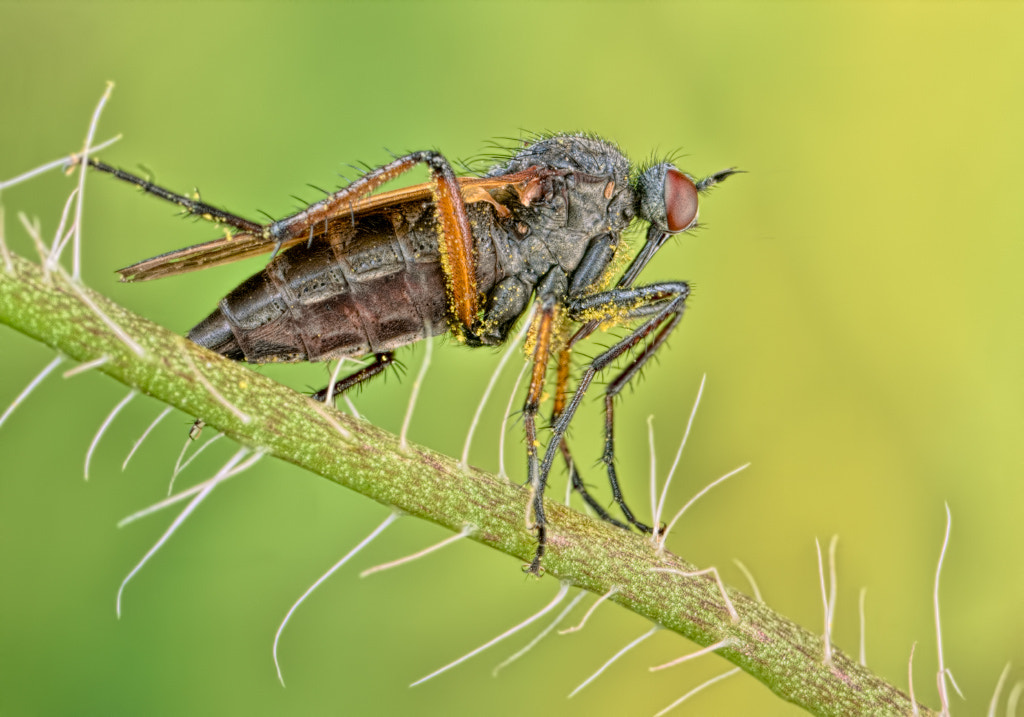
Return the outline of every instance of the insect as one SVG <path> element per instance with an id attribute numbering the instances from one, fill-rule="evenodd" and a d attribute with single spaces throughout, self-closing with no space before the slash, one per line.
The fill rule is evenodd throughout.
<path id="1" fill-rule="evenodd" d="M 556 134 L 533 137 L 482 176 L 457 177 L 446 157 L 430 150 L 395 158 L 292 216 L 262 225 L 167 189 L 89 157 L 90 165 L 226 228 L 225 237 L 145 260 L 119 271 L 123 281 L 149 280 L 274 252 L 267 266 L 226 295 L 212 313 L 189 332 L 189 339 L 226 357 L 251 363 L 313 361 L 372 355 L 374 361 L 314 395 L 320 401 L 364 383 L 390 366 L 397 348 L 447 331 L 467 346 L 501 345 L 532 301 L 536 302 L 527 346 L 532 368 L 523 413 L 530 494 L 528 520 L 536 532 L 537 549 L 527 571 L 539 575 L 548 537 L 543 495 L 557 452 L 563 455 L 574 488 L 601 519 L 646 533 L 653 530 L 634 516 L 622 494 L 614 466 L 613 401 L 679 324 L 690 288 L 682 280 L 635 286 L 637 278 L 669 237 L 696 226 L 699 195 L 738 171 L 732 167 L 697 181 L 666 161 L 636 168 L 615 145 L 590 134 Z M 592 380 L 623 356 L 627 364 L 605 387 L 605 464 L 613 496 L 625 520 L 614 518 L 588 491 L 576 470 L 565 434 Z M 629 333 L 591 360 L 570 391 L 573 346 L 607 324 L 630 326 Z M 645 242 L 616 281 L 615 259 L 623 249 L 623 234 L 635 220 L 649 224 Z M 537 417 L 552 364 L 555 378 L 550 440 L 541 456 Z M 375 189 L 418 165 L 427 165 L 430 182 L 373 195 Z"/>

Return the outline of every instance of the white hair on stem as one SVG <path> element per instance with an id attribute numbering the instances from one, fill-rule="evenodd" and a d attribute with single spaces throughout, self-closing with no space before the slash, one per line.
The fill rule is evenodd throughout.
<path id="1" fill-rule="evenodd" d="M 683 571 L 673 568 L 652 568 L 651 572 L 667 573 L 678 575 L 685 577 L 698 577 L 703 575 L 710 574 L 714 576 L 714 580 L 724 601 L 731 618 L 732 624 L 737 624 L 740 620 L 740 616 L 728 594 L 725 586 L 716 568 L 714 566 L 694 571 Z"/>
<path id="2" fill-rule="evenodd" d="M 89 153 L 98 151 L 118 140 L 119 136 L 93 148 L 92 142 L 100 115 L 113 88 L 113 83 L 109 83 L 93 114 L 82 153 L 37 168 L 0 184 L 0 190 L 31 178 L 45 171 L 61 167 L 67 167 L 77 164 L 82 165 L 78 187 L 72 190 L 65 206 L 52 248 L 48 250 L 43 243 L 38 226 L 33 226 L 22 213 L 19 217 L 35 244 L 39 253 L 43 271 L 47 274 L 54 269 L 59 269 L 59 259 L 66 242 L 66 236 L 74 236 L 74 249 L 71 288 L 78 296 L 111 330 L 132 351 L 141 358 L 145 357 L 145 351 L 121 327 L 111 320 L 79 286 L 81 275 L 80 263 L 81 227 L 84 186 Z M 66 235 L 63 230 L 72 199 L 76 202 L 75 218 L 69 231 Z"/>
<path id="3" fill-rule="evenodd" d="M 0 256 L 3 260 L 5 269 L 7 273 L 12 273 L 14 268 L 13 264 L 13 260 L 6 244 L 5 237 L 5 215 L 3 205 L 0 203 Z"/>
<path id="4" fill-rule="evenodd" d="M 331 405 L 331 402 L 334 397 L 334 388 L 342 367 L 345 364 L 346 360 L 343 356 L 336 363 L 331 373 L 324 401 L 324 405 Z"/>
<path id="5" fill-rule="evenodd" d="M 101 425 L 95 435 L 86 453 L 84 465 L 84 480 L 89 480 L 89 469 L 92 457 L 102 437 L 115 418 L 124 407 L 138 394 L 138 390 L 132 389 L 111 411 Z"/>
<path id="6" fill-rule="evenodd" d="M 647 417 L 649 460 L 650 471 L 649 472 L 649 478 L 651 509 L 652 518 L 657 512 L 657 483 L 655 438 L 653 426 L 654 415 L 652 414 Z M 656 519 L 653 523 L 653 529 L 656 534 L 658 532 L 659 524 Z"/>
<path id="7" fill-rule="evenodd" d="M 90 309 L 115 335 L 124 344 L 134 353 L 140 358 L 146 358 L 146 353 L 142 346 L 132 339 L 125 330 L 104 313 L 80 286 L 72 281 L 69 285 L 72 290 Z"/>
<path id="8" fill-rule="evenodd" d="M 362 419 L 363 417 L 355 405 L 348 393 L 346 391 L 342 397 L 344 401 L 352 416 L 357 419 Z"/>
<path id="9" fill-rule="evenodd" d="M 499 476 L 507 479 L 508 475 L 505 469 L 505 444 L 508 420 L 512 410 L 513 403 L 518 393 L 518 390 L 529 363 L 524 361 L 516 380 L 509 398 L 501 424 L 499 435 Z"/>
<path id="10" fill-rule="evenodd" d="M 942 715 L 949 715 L 949 699 L 946 684 L 947 671 L 945 667 L 943 648 L 939 600 L 939 591 L 941 572 L 949 541 L 951 526 L 951 512 L 947 502 L 945 506 L 947 518 L 946 530 L 935 574 L 933 597 L 938 666 L 937 681 Z"/>
<path id="11" fill-rule="evenodd" d="M 280 639 L 284 629 L 299 606 L 326 580 L 335 572 L 368 545 L 402 515 L 393 511 L 365 538 L 314 582 L 288 610 L 275 635 L 272 648 L 272 654 L 278 678 L 282 686 L 285 686 L 278 654 Z"/>
<path id="12" fill-rule="evenodd" d="M 581 630 L 598 607 L 617 593 L 619 589 L 617 586 L 613 586 L 612 588 L 598 598 L 586 613 L 578 624 L 572 627 L 566 629 L 559 632 L 559 634 L 564 635 Z"/>
<path id="13" fill-rule="evenodd" d="M 341 357 L 332 372 L 327 394 L 325 398 L 324 405 L 330 404 L 332 400 L 336 401 L 339 396 L 344 400 L 347 407 L 354 418 L 359 419 L 363 418 L 355 406 L 350 397 L 348 391 L 337 394 L 334 391 L 334 386 L 341 369 L 346 363 L 353 363 L 358 369 L 365 367 L 364 363 L 349 357 Z M 345 438 L 351 438 L 350 434 L 342 429 L 346 435 Z"/>
<path id="14" fill-rule="evenodd" d="M 764 601 L 758 585 L 752 573 L 743 562 L 738 559 L 733 559 L 733 561 L 742 572 L 749 583 L 757 601 L 763 604 Z"/>
<path id="15" fill-rule="evenodd" d="M 574 461 L 570 461 L 566 483 L 564 502 L 565 506 L 570 506 L 573 487 L 573 482 L 572 477 L 576 470 Z M 591 512 L 588 505 L 583 505 L 588 515 L 592 515 L 592 510 Z"/>
<path id="16" fill-rule="evenodd" d="M 0 417 L 0 428 L 4 423 L 14 411 L 35 389 L 63 360 L 63 356 L 58 355 L 38 374 L 33 378 L 22 392 L 17 396 Z"/>
<path id="17" fill-rule="evenodd" d="M 122 581 L 116 596 L 116 614 L 119 619 L 122 613 L 122 600 L 124 591 L 127 585 L 140 570 L 167 541 L 184 521 L 218 484 L 250 467 L 263 456 L 263 452 L 257 452 L 244 461 L 240 463 L 250 452 L 248 448 L 243 447 L 233 455 L 215 476 L 209 480 L 188 505 L 183 509 L 164 533 Z"/>
<path id="18" fill-rule="evenodd" d="M 476 526 L 466 524 L 460 532 L 449 537 L 415 553 L 403 557 L 399 559 L 378 565 L 365 570 L 360 573 L 360 577 L 363 578 L 373 574 L 407 564 L 444 548 L 462 539 L 470 536 L 477 530 Z"/>
<path id="19" fill-rule="evenodd" d="M 41 226 L 38 218 L 31 220 L 27 215 L 22 212 L 18 212 L 18 218 L 26 232 L 32 240 L 35 248 L 42 264 L 44 265 L 49 256 L 49 252 L 42 239 Z M 49 275 L 44 272 L 44 277 L 49 279 Z"/>
<path id="20" fill-rule="evenodd" d="M 185 457 L 188 447 L 196 441 L 189 435 L 184 443 L 174 466 L 169 487 L 169 493 L 173 488 L 173 484 L 177 475 L 183 468 L 182 463 Z"/>
<path id="21" fill-rule="evenodd" d="M 624 655 L 652 636 L 661 629 L 661 626 L 655 625 L 649 630 L 629 643 L 616 653 L 595 672 L 580 684 L 567 696 L 571 698 L 592 682 L 606 670 L 610 666 Z"/>
<path id="22" fill-rule="evenodd" d="M 1006 717 L 1016 717 L 1016 710 L 1021 696 L 1024 691 L 1024 681 L 1018 681 L 1014 686 L 1010 692 L 1007 700 Z"/>
<path id="23" fill-rule="evenodd" d="M 656 713 L 654 717 L 661 717 L 673 709 L 704 689 L 711 686 L 716 683 L 740 672 L 741 668 L 736 667 L 708 680 L 689 691 L 680 698 L 662 710 Z"/>
<path id="24" fill-rule="evenodd" d="M 525 646 L 521 649 L 496 666 L 492 672 L 492 676 L 496 676 L 499 671 L 526 654 L 545 638 L 548 634 L 558 626 L 564 619 L 581 601 L 587 595 L 586 591 L 581 590 L 579 594 L 552 620 L 550 624 Z"/>
<path id="25" fill-rule="evenodd" d="M 82 162 L 84 168 L 84 155 L 73 154 L 39 166 L 7 180 L 0 181 L 0 194 L 5 189 L 27 181 L 46 172 L 57 169 L 67 169 Z M 43 274 L 47 275 L 59 257 L 60 251 L 67 240 L 61 241 L 62 234 L 71 203 L 75 197 L 80 196 L 80 187 L 76 187 L 70 192 L 51 251 L 40 250 Z M 3 238 L 3 210 L 0 206 L 0 253 L 3 257 L 8 272 L 13 271 L 13 263 Z M 91 146 L 91 136 L 95 128 L 93 124 L 90 128 L 90 139 L 86 144 L 86 153 L 95 153 L 108 147 L 120 139 L 118 135 L 96 146 Z M 108 91 L 97 108 L 98 113 L 110 92 Z M 32 237 L 39 239 L 41 244 L 41 237 Z"/>
<path id="26" fill-rule="evenodd" d="M 408 430 L 423 381 L 432 359 L 433 343 L 433 339 L 429 338 L 431 330 L 428 322 L 425 322 L 425 327 L 428 337 L 425 342 L 426 346 L 423 360 L 412 388 L 407 409 L 403 421 L 400 434 L 400 450 L 404 452 L 408 451 L 409 445 L 407 438 Z"/>
<path id="27" fill-rule="evenodd" d="M 221 432 L 217 433 L 203 444 L 191 455 L 185 460 L 185 456 L 188 447 L 196 443 L 198 437 L 194 439 L 191 431 L 186 437 L 186 441 L 172 472 L 171 485 L 172 489 L 177 476 L 183 471 L 205 450 L 212 444 L 226 435 Z"/>
<path id="28" fill-rule="evenodd" d="M 660 537 L 657 528 L 661 523 L 661 517 L 671 481 L 679 462 L 691 431 L 696 414 L 699 407 L 706 382 L 706 374 L 704 374 L 687 423 L 685 430 L 675 457 L 669 471 L 653 516 L 653 524 L 655 528 L 652 534 L 652 539 L 656 544 L 660 541 L 663 546 L 664 542 Z"/>
<path id="29" fill-rule="evenodd" d="M 72 154 L 36 167 L 8 180 L 0 181 L 0 192 L 18 184 L 25 182 L 47 172 L 58 169 L 66 170 L 80 163 L 81 157 L 77 154 Z M 90 155 L 105 149 L 121 139 L 122 135 L 117 135 L 89 149 Z"/>
<path id="30" fill-rule="evenodd" d="M 1003 687 L 1010 671 L 1011 664 L 1007 663 L 1001 673 L 997 681 L 989 707 L 987 714 L 987 717 L 996 717 L 996 712 Z"/>
<path id="31" fill-rule="evenodd" d="M 208 479 L 190 487 L 174 495 L 157 502 L 124 518 L 117 523 L 118 528 L 124 527 L 138 520 L 184 500 L 193 495 L 200 492 L 206 488 L 212 483 L 219 479 L 216 475 Z"/>
<path id="32" fill-rule="evenodd" d="M 726 638 L 691 653 L 687 654 L 663 664 L 648 668 L 652 672 L 675 666 L 700 657 L 704 655 L 711 654 L 721 648 L 733 645 L 733 639 Z"/>
<path id="33" fill-rule="evenodd" d="M 239 420 L 247 426 L 251 421 L 251 417 L 243 412 L 228 401 L 200 371 L 186 350 L 182 355 L 192 372 L 203 386 L 216 401 L 227 409 Z"/>
<path id="34" fill-rule="evenodd" d="M 75 214 L 72 265 L 72 280 L 78 283 L 81 279 L 81 239 L 85 180 L 88 170 L 88 157 L 100 117 L 104 108 L 112 93 L 114 83 L 108 81 L 106 88 L 97 105 L 92 116 L 83 147 L 80 160 L 81 165 Z"/>
<path id="35" fill-rule="evenodd" d="M 40 257 L 44 274 L 57 267 L 63 249 L 69 239 L 74 237 L 74 246 L 71 278 L 75 284 L 81 281 L 81 230 L 85 179 L 88 169 L 88 154 L 102 150 L 121 137 L 119 136 L 93 147 L 93 141 L 100 116 L 113 88 L 113 83 L 109 82 L 93 113 L 83 146 L 82 152 L 38 167 L 14 178 L 0 183 L 0 190 L 28 180 L 46 171 L 80 165 L 79 185 L 72 190 L 66 204 L 51 250 L 40 250 Z M 73 199 L 76 205 L 75 218 L 68 233 L 64 233 L 69 207 Z M 33 236 L 37 241 L 41 245 L 41 237 Z"/>
<path id="36" fill-rule="evenodd" d="M 825 575 L 820 542 L 815 538 L 821 592 L 824 605 L 823 661 L 827 665 L 832 665 L 832 630 L 834 618 L 835 604 L 837 589 L 837 579 L 835 565 L 835 552 L 838 536 L 834 534 L 830 540 L 829 551 L 829 586 L 826 592 Z"/>
<path id="37" fill-rule="evenodd" d="M 331 416 L 329 412 L 328 407 L 313 399 L 311 399 L 313 407 L 338 434 L 345 440 L 352 440 L 352 433 L 346 429 Z"/>
<path id="38" fill-rule="evenodd" d="M 145 352 L 140 345 L 129 337 L 127 333 L 103 312 L 80 286 L 79 277 L 74 276 L 69 284 L 71 289 L 112 331 L 119 339 L 141 358 L 145 357 Z M 43 242 L 38 222 L 31 222 L 25 214 L 19 212 L 18 216 L 26 231 L 32 239 L 39 255 L 44 275 L 48 276 L 51 269 L 61 271 L 60 265 L 52 260 L 54 252 L 47 248 Z"/>
<path id="39" fill-rule="evenodd" d="M 223 432 L 218 432 L 197 449 L 193 454 L 183 461 L 182 460 L 188 447 L 194 442 L 191 436 L 187 436 L 185 444 L 177 462 L 168 485 L 168 495 L 172 494 L 177 477 L 182 472 L 193 462 L 197 459 L 199 455 L 214 443 L 225 436 Z"/>
<path id="40" fill-rule="evenodd" d="M 344 356 L 337 361 L 331 374 L 325 397 L 323 403 L 311 398 L 311 402 L 315 410 L 346 440 L 351 440 L 353 434 L 343 427 L 330 415 L 329 410 L 333 398 L 335 398 L 334 391 L 334 387 L 341 368 L 347 360 Z"/>
<path id="41" fill-rule="evenodd" d="M 948 678 L 958 696 L 963 700 L 966 699 L 964 695 L 955 678 L 951 669 L 947 667 L 945 671 Z"/>
<path id="42" fill-rule="evenodd" d="M 858 603 L 859 627 L 859 665 L 867 667 L 866 656 L 866 627 L 865 604 L 867 588 L 863 587 L 859 590 Z"/>
<path id="43" fill-rule="evenodd" d="M 912 645 L 908 661 L 908 687 L 909 695 L 912 707 L 912 716 L 917 717 L 921 714 L 920 713 L 915 695 L 913 672 L 913 663 L 917 642 L 916 640 Z"/>
<path id="44" fill-rule="evenodd" d="M 748 462 L 736 468 L 720 477 L 706 486 L 689 500 L 676 514 L 659 536 L 655 530 L 655 538 L 659 551 L 664 549 L 665 542 L 669 533 L 685 512 L 707 493 L 715 487 L 749 467 L 751 464 Z M 659 525 L 656 521 L 655 525 Z"/>
<path id="45" fill-rule="evenodd" d="M 459 466 L 464 470 L 468 469 L 468 459 L 472 441 L 487 402 L 499 378 L 511 356 L 519 349 L 519 345 L 530 323 L 525 321 L 523 326 L 509 344 L 495 368 L 481 397 L 474 414 L 466 437 Z"/>
<path id="46" fill-rule="evenodd" d="M 565 597 L 570 587 L 569 582 L 562 582 L 559 590 L 554 599 L 546 606 L 526 619 L 491 640 L 450 663 L 414 682 L 409 687 L 413 687 L 423 683 L 455 667 L 528 626 L 555 608 Z"/>
<path id="47" fill-rule="evenodd" d="M 74 235 L 74 226 L 65 231 L 72 206 L 80 190 L 76 187 L 70 192 L 63 208 L 50 250 L 41 265 L 44 276 L 48 276 L 50 272 L 56 268 L 64 248 Z"/>
<path id="48" fill-rule="evenodd" d="M 77 366 L 67 370 L 62 375 L 63 379 L 67 379 L 101 366 L 110 361 L 110 356 L 104 355 L 96 359 L 82 363 Z"/>

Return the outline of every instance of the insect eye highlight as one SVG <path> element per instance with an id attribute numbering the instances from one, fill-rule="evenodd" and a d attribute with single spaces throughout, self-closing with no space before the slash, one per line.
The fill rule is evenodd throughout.
<path id="1" fill-rule="evenodd" d="M 664 195 L 666 222 L 668 231 L 674 233 L 683 231 L 693 226 L 697 220 L 698 210 L 698 191 L 693 181 L 685 174 L 674 168 L 670 168 L 665 172 L 664 185 Z"/>

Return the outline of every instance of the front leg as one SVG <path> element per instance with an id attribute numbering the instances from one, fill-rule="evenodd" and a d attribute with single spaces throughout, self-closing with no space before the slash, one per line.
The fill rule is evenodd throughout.
<path id="1" fill-rule="evenodd" d="M 685 282 L 666 282 L 637 288 L 619 288 L 570 301 L 567 307 L 567 319 L 598 325 L 605 321 L 626 321 L 643 318 L 647 320 L 591 362 L 581 377 L 576 390 L 569 401 L 559 400 L 552 425 L 553 434 L 539 470 L 539 475 L 547 475 L 553 462 L 555 453 L 564 441 L 567 428 L 594 378 L 625 354 L 633 354 L 633 359 L 607 386 L 605 396 L 605 448 L 601 459 L 605 464 L 614 499 L 628 522 L 645 534 L 653 531 L 651 527 L 637 520 L 625 501 L 619 484 L 614 462 L 614 399 L 664 343 L 681 319 L 689 289 Z M 577 339 L 574 335 L 569 346 Z"/>
<path id="2" fill-rule="evenodd" d="M 616 526 L 628 530 L 629 526 L 610 515 L 603 505 L 596 500 L 590 493 L 576 466 L 567 439 L 563 437 L 560 443 L 559 448 L 565 462 L 572 488 L 577 492 L 588 506 L 597 514 L 599 518 Z M 557 373 L 554 404 L 551 416 L 551 424 L 556 423 L 565 409 L 566 401 L 568 397 L 568 385 L 570 377 L 572 348 L 577 339 L 582 334 L 578 333 L 571 340 L 566 342 L 559 352 L 557 364 Z"/>
<path id="3" fill-rule="evenodd" d="M 538 543 L 535 555 L 526 571 L 539 576 L 541 572 L 540 564 L 546 548 L 546 520 L 543 501 L 548 471 L 541 471 L 539 467 L 539 441 L 537 437 L 536 420 L 545 384 L 547 366 L 550 359 L 558 306 L 554 298 L 549 298 L 540 305 L 531 332 L 533 347 L 533 368 L 525 402 L 523 408 L 523 419 L 527 452 L 528 483 L 531 492 L 527 509 L 527 527 L 536 530 Z"/>

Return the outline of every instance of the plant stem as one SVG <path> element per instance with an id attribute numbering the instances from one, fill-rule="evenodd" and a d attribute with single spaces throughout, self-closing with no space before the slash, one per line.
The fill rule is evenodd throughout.
<path id="1" fill-rule="evenodd" d="M 403 452 L 398 438 L 365 422 L 341 414 L 145 320 L 71 280 L 59 270 L 44 274 L 40 267 L 14 255 L 9 272 L 0 264 L 0 320 L 82 363 L 108 357 L 96 370 L 203 420 L 245 446 L 255 447 L 406 513 L 430 520 L 457 532 L 473 525 L 473 539 L 527 562 L 534 556 L 535 538 L 525 525 L 528 490 L 476 469 L 461 470 L 456 460 L 412 444 Z M 665 569 L 692 574 L 697 568 L 671 553 L 658 554 L 648 539 L 594 520 L 558 504 L 548 504 L 548 547 L 544 562 L 546 574 L 601 595 L 616 587 L 613 601 L 703 646 L 729 641 L 716 652 L 758 679 L 781 697 L 819 715 L 880 714 L 912 714 L 910 698 L 835 648 L 829 665 L 823 661 L 822 638 L 802 628 L 753 599 L 729 587 L 726 591 L 740 618 L 734 624 L 715 579 L 705 575 L 686 577 Z M 125 331 L 143 352 L 142 356 L 112 330 L 89 302 Z M 919 714 L 936 714 L 919 704 Z"/>

